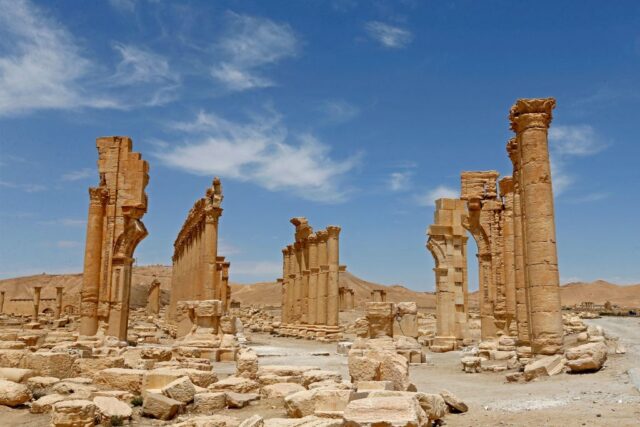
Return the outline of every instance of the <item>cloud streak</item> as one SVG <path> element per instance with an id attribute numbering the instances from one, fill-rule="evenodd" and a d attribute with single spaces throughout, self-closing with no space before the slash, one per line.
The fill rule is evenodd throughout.
<path id="1" fill-rule="evenodd" d="M 330 148 L 310 134 L 302 134 L 290 136 L 279 115 L 273 112 L 258 116 L 245 123 L 233 122 L 211 113 L 200 112 L 194 121 L 173 123 L 173 129 L 189 134 L 189 139 L 180 145 L 158 150 L 155 155 L 166 165 L 199 175 L 218 175 L 239 181 L 250 182 L 272 191 L 287 191 L 305 199 L 333 203 L 346 200 L 348 192 L 341 187 L 342 178 L 358 164 L 358 155 L 342 160 L 334 160 L 330 154 Z"/>
<path id="2" fill-rule="evenodd" d="M 211 68 L 211 76 L 229 90 L 237 91 L 274 86 L 275 82 L 261 74 L 261 69 L 287 58 L 296 56 L 299 50 L 299 41 L 291 28 L 285 24 L 280 24 L 265 18 L 242 15 L 230 12 L 228 16 L 228 30 L 216 46 L 222 53 L 222 60 Z"/>
<path id="3" fill-rule="evenodd" d="M 422 194 L 415 195 L 414 200 L 418 205 L 423 206 L 435 206 L 435 200 L 442 198 L 451 198 L 456 199 L 460 197 L 459 191 L 456 189 L 442 185 L 441 185 L 429 190 Z"/>
<path id="4" fill-rule="evenodd" d="M 405 29 L 378 21 L 370 21 L 365 24 L 365 30 L 369 37 L 377 42 L 383 47 L 393 49 L 400 49 L 406 47 L 413 39 L 413 35 L 409 30 Z"/>

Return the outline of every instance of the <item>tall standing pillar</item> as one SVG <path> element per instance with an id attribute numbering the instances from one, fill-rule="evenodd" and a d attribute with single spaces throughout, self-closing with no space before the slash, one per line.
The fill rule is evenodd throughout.
<path id="1" fill-rule="evenodd" d="M 329 226 L 327 229 L 328 237 L 327 244 L 327 248 L 329 272 L 329 276 L 327 294 L 327 326 L 339 326 L 339 235 L 341 228 L 337 226 Z"/>
<path id="2" fill-rule="evenodd" d="M 215 295 L 218 287 L 217 259 L 218 245 L 218 231 L 219 219 L 224 209 L 211 205 L 205 207 L 205 222 L 204 243 L 206 246 L 204 253 L 206 266 L 203 270 L 205 271 L 204 286 L 204 299 L 207 300 L 215 299 Z M 214 179 L 214 186 L 216 181 Z"/>
<path id="3" fill-rule="evenodd" d="M 150 285 L 148 293 L 147 308 L 147 314 L 152 315 L 158 315 L 160 308 L 160 282 L 155 278 Z"/>
<path id="4" fill-rule="evenodd" d="M 299 242 L 295 242 L 294 246 L 295 252 L 295 262 L 294 295 L 294 303 L 295 323 L 298 324 L 302 323 L 302 315 L 303 317 L 302 306 L 303 289 L 302 278 L 302 244 Z"/>
<path id="5" fill-rule="evenodd" d="M 35 288 L 34 286 L 33 305 L 33 311 L 32 320 L 33 322 L 37 322 L 39 317 L 39 308 L 40 304 L 41 292 L 42 287 L 38 286 L 36 286 Z"/>
<path id="6" fill-rule="evenodd" d="M 309 277 L 308 288 L 309 292 L 308 303 L 308 324 L 313 325 L 317 325 L 317 288 L 319 267 L 318 269 L 317 234 L 311 234 L 307 239 L 309 255 Z"/>
<path id="7" fill-rule="evenodd" d="M 100 285 L 100 278 L 102 262 L 102 251 L 105 208 L 108 195 L 108 191 L 103 187 L 89 188 L 90 201 L 87 224 L 85 253 L 84 260 L 84 270 L 81 294 L 81 304 L 80 311 L 81 315 L 80 330 L 80 335 L 91 336 L 96 334 L 98 327 L 98 305 Z"/>
<path id="8" fill-rule="evenodd" d="M 288 314 L 287 317 L 288 319 L 287 324 L 293 324 L 295 319 L 295 270 L 296 266 L 295 249 L 293 245 L 287 245 L 288 253 L 288 274 L 287 297 Z"/>
<path id="9" fill-rule="evenodd" d="M 289 322 L 288 317 L 288 292 L 290 291 L 289 284 L 289 267 L 288 248 L 282 249 L 283 259 L 282 289 L 281 304 L 281 320 L 282 324 L 286 324 Z"/>
<path id="10" fill-rule="evenodd" d="M 530 342 L 528 298 L 528 291 L 526 287 L 523 243 L 524 245 L 521 202 L 521 197 L 518 144 L 517 138 L 512 138 L 507 145 L 507 150 L 513 166 L 513 240 L 516 299 L 516 316 L 518 336 L 518 346 L 529 346 Z"/>
<path id="11" fill-rule="evenodd" d="M 4 312 L 4 311 L 5 291 L 1 291 L 0 294 L 0 314 L 3 314 Z"/>
<path id="12" fill-rule="evenodd" d="M 117 338 L 121 341 L 127 341 L 129 309 L 130 287 L 131 276 L 132 272 L 133 258 L 117 255 L 112 258 L 112 275 L 111 284 L 113 288 L 111 296 L 111 308 L 109 314 L 107 334 Z"/>
<path id="13" fill-rule="evenodd" d="M 230 293 L 229 280 L 229 274 L 230 262 L 226 260 L 222 265 L 222 273 L 221 280 L 222 278 L 221 287 L 221 300 L 223 308 L 223 312 L 227 314 L 229 303 L 230 297 L 231 291 Z"/>
<path id="14" fill-rule="evenodd" d="M 503 200 L 503 213 L 502 217 L 503 221 L 502 235 L 503 245 L 503 275 L 506 305 L 506 319 L 505 331 L 508 332 L 513 329 L 517 330 L 514 323 L 516 315 L 516 297 L 515 274 L 514 232 L 513 204 L 514 198 L 514 189 L 512 177 L 505 177 L 500 181 L 499 186 L 501 196 Z"/>
<path id="15" fill-rule="evenodd" d="M 300 261 L 301 259 L 300 272 L 302 277 L 301 282 L 300 302 L 301 308 L 301 324 L 309 324 L 309 313 L 308 308 L 309 304 L 309 278 L 310 274 L 308 262 L 309 261 L 308 254 L 308 243 L 306 238 L 300 241 L 301 254 Z"/>
<path id="16" fill-rule="evenodd" d="M 63 287 L 57 285 L 56 290 L 56 299 L 55 316 L 54 314 L 55 319 L 60 319 L 62 312 L 62 307 L 63 299 L 62 301 L 63 293 Z"/>
<path id="17" fill-rule="evenodd" d="M 510 117 L 518 138 L 522 208 L 526 215 L 523 226 L 526 237 L 525 267 L 527 272 L 531 322 L 531 346 L 534 354 L 557 354 L 562 352 L 563 336 L 554 214 L 553 196 L 550 163 L 548 147 L 548 128 L 552 119 L 552 111 L 555 106 L 555 98 L 544 99 L 519 99 L 511 109 Z"/>
<path id="18" fill-rule="evenodd" d="M 317 307 L 316 313 L 317 317 L 317 324 L 322 325 L 327 325 L 327 306 L 328 284 L 329 267 L 328 262 L 328 253 L 327 244 L 328 234 L 326 230 L 316 232 L 318 241 L 317 247 L 319 271 L 318 276 Z"/>

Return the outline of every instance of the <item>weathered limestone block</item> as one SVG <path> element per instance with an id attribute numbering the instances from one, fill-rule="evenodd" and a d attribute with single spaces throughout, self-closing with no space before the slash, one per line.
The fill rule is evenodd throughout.
<path id="1" fill-rule="evenodd" d="M 590 343 L 581 345 L 570 349 L 566 352 L 565 356 L 567 360 L 566 364 L 571 372 L 594 372 L 600 370 L 607 359 L 607 346 L 603 343 L 600 342 L 596 343 Z"/>
<path id="2" fill-rule="evenodd" d="M 243 349 L 238 352 L 236 363 L 236 375 L 245 378 L 256 379 L 258 375 L 259 366 L 257 353 L 251 349 Z"/>
<path id="3" fill-rule="evenodd" d="M 379 370 L 379 380 L 384 381 L 391 381 L 394 385 L 394 390 L 407 390 L 410 384 L 409 377 L 409 365 L 408 360 L 399 354 L 391 353 L 384 353 L 381 362 Z"/>
<path id="4" fill-rule="evenodd" d="M 226 396 L 226 403 L 229 408 L 238 409 L 242 408 L 246 406 L 251 402 L 260 399 L 260 395 L 257 393 L 239 393 L 229 391 L 225 392 Z"/>
<path id="5" fill-rule="evenodd" d="M 461 358 L 462 370 L 466 373 L 479 373 L 482 371 L 481 364 L 482 358 L 474 356 L 467 356 Z"/>
<path id="6" fill-rule="evenodd" d="M 143 416 L 145 416 L 162 420 L 171 420 L 181 411 L 184 406 L 183 403 L 160 394 L 156 393 L 148 393 L 144 399 L 142 411 Z"/>
<path id="7" fill-rule="evenodd" d="M 98 396 L 93 399 L 93 401 L 96 406 L 97 413 L 102 421 L 110 421 L 114 417 L 120 418 L 124 421 L 130 419 L 133 413 L 132 408 L 127 404 L 113 397 Z"/>
<path id="8" fill-rule="evenodd" d="M 421 392 L 395 391 L 391 391 L 378 390 L 369 392 L 368 398 L 404 397 L 407 398 L 415 398 L 424 412 L 427 418 L 431 421 L 439 420 L 445 416 L 447 409 L 446 403 L 441 395 Z"/>
<path id="9" fill-rule="evenodd" d="M 107 368 L 109 369 L 102 370 L 96 378 L 96 384 L 112 389 L 128 391 L 136 395 L 140 394 L 143 381 L 146 371 L 138 369 L 114 368 Z"/>
<path id="10" fill-rule="evenodd" d="M 313 383 L 329 380 L 332 380 L 338 382 L 342 381 L 342 377 L 340 373 L 334 371 L 320 370 L 311 370 L 303 373 L 302 378 L 302 385 L 306 387 Z"/>
<path id="11" fill-rule="evenodd" d="M 440 395 L 444 400 L 449 409 L 453 413 L 464 413 L 468 411 L 468 406 L 454 394 L 446 390 L 440 391 Z"/>
<path id="12" fill-rule="evenodd" d="M 188 377 L 184 376 L 173 381 L 162 388 L 162 394 L 173 399 L 181 402 L 186 404 L 193 401 L 196 391 L 195 387 Z"/>
<path id="13" fill-rule="evenodd" d="M 557 355 L 553 356 L 542 356 L 539 358 L 526 365 L 524 371 L 524 378 L 526 381 L 530 381 L 540 377 L 556 375 L 562 372 L 564 368 L 564 361 L 562 355 Z"/>
<path id="14" fill-rule="evenodd" d="M 264 427 L 342 427 L 344 424 L 342 419 L 323 418 L 314 416 L 313 415 L 294 419 L 288 418 L 272 418 L 264 420 Z"/>
<path id="15" fill-rule="evenodd" d="M 171 360 L 172 356 L 172 352 L 170 348 L 156 347 L 144 347 L 141 351 L 140 356 L 142 359 L 153 360 L 160 362 L 163 361 L 167 361 Z"/>
<path id="16" fill-rule="evenodd" d="M 79 399 L 91 399 L 92 394 L 98 389 L 94 386 L 78 382 L 68 381 L 61 381 L 51 386 L 51 392 L 67 396 L 72 396 Z"/>
<path id="17" fill-rule="evenodd" d="M 5 380 L 14 382 L 19 383 L 23 383 L 28 380 L 28 379 L 37 375 L 36 371 L 31 369 L 11 368 L 4 368 L 0 367 L 0 380 Z"/>
<path id="18" fill-rule="evenodd" d="M 277 383 L 275 384 L 267 385 L 261 388 L 260 394 L 263 399 L 283 399 L 288 395 L 302 391 L 306 390 L 302 385 L 294 383 Z"/>
<path id="19" fill-rule="evenodd" d="M 25 385 L 29 388 L 33 395 L 42 396 L 50 393 L 53 385 L 60 381 L 60 379 L 53 377 L 46 377 L 36 376 L 30 378 L 26 380 Z"/>
<path id="20" fill-rule="evenodd" d="M 185 421 L 173 424 L 176 427 L 239 427 L 240 422 L 237 418 L 229 416 L 216 414 L 218 415 L 203 415 L 189 418 Z"/>
<path id="21" fill-rule="evenodd" d="M 296 418 L 301 418 L 306 416 L 313 415 L 324 417 L 334 417 L 336 412 L 342 412 L 348 403 L 352 394 L 351 390 L 321 390 L 315 389 L 302 391 L 289 395 L 284 398 L 285 408 L 289 417 Z"/>
<path id="22" fill-rule="evenodd" d="M 52 427 L 91 427 L 95 425 L 95 413 L 96 407 L 93 402 L 86 400 L 65 400 L 54 404 L 53 406 L 51 422 Z"/>
<path id="23" fill-rule="evenodd" d="M 259 388 L 259 384 L 255 381 L 245 378 L 231 376 L 210 385 L 209 385 L 208 389 L 212 391 L 231 391 L 239 393 L 249 393 L 257 391 Z"/>
<path id="24" fill-rule="evenodd" d="M 359 381 L 357 384 L 357 390 L 358 392 L 378 390 L 394 390 L 394 386 L 393 382 L 389 381 Z"/>
<path id="25" fill-rule="evenodd" d="M 14 350 L 0 349 L 0 366 L 4 367 L 8 367 L 15 368 L 23 367 L 23 360 L 27 356 L 27 352 L 24 350 Z"/>
<path id="26" fill-rule="evenodd" d="M 193 408 L 194 412 L 202 414 L 208 414 L 219 411 L 225 409 L 227 405 L 226 400 L 227 402 L 226 393 L 224 392 L 206 392 L 204 393 L 197 393 L 194 398 L 194 406 Z"/>
<path id="27" fill-rule="evenodd" d="M 73 364 L 72 371 L 73 376 L 85 376 L 94 379 L 97 377 L 102 370 L 112 368 L 125 368 L 125 359 L 121 356 L 113 356 L 109 357 L 81 358 L 76 359 Z"/>
<path id="28" fill-rule="evenodd" d="M 0 380 L 0 405 L 3 405 L 13 407 L 23 404 L 31 400 L 31 392 L 25 385 L 5 380 Z"/>
<path id="29" fill-rule="evenodd" d="M 48 413 L 52 411 L 53 405 L 64 400 L 68 400 L 69 397 L 58 394 L 50 394 L 43 396 L 36 400 L 31 404 L 30 412 L 35 414 L 39 414 Z"/>
<path id="30" fill-rule="evenodd" d="M 381 302 L 370 302 L 366 304 L 366 315 L 369 326 L 369 337 L 372 338 L 385 337 L 383 336 L 393 337 L 393 321 L 395 314 L 395 307 L 393 303 Z"/>
<path id="31" fill-rule="evenodd" d="M 326 380 L 312 383 L 307 386 L 307 389 L 311 390 L 314 389 L 341 390 L 354 390 L 354 385 L 350 383 L 344 382 L 337 382 L 334 380 Z"/>
<path id="32" fill-rule="evenodd" d="M 239 427 L 264 427 L 264 420 L 260 415 L 256 414 L 246 419 L 241 423 Z"/>
<path id="33" fill-rule="evenodd" d="M 392 382 L 395 390 L 406 391 L 410 384 L 409 377 L 409 363 L 406 358 L 394 352 L 386 351 L 366 350 L 362 351 L 358 350 L 352 350 L 349 355 L 349 371 L 352 383 L 356 383 L 360 381 L 383 381 L 387 380 Z"/>
<path id="34" fill-rule="evenodd" d="M 349 403 L 344 412 L 344 425 L 347 427 L 374 427 L 378 426 L 409 427 L 417 427 L 425 425 L 427 421 L 426 415 L 415 398 L 411 397 L 380 397 L 376 398 L 368 398 L 355 400 Z"/>
<path id="35" fill-rule="evenodd" d="M 42 376 L 49 376 L 61 378 L 73 377 L 73 365 L 76 359 L 76 356 L 66 353 L 42 352 L 36 352 L 34 353 L 29 353 L 25 358 L 25 367 L 36 371 Z"/>

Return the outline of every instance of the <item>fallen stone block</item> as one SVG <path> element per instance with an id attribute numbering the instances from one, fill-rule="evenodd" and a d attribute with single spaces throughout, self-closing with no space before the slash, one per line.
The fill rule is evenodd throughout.
<path id="1" fill-rule="evenodd" d="M 173 381 L 162 388 L 162 393 L 166 396 L 186 404 L 187 403 L 192 402 L 196 393 L 195 387 L 188 377 L 184 376 Z"/>
<path id="2" fill-rule="evenodd" d="M 137 396 L 141 393 L 143 378 L 147 371 L 137 369 L 115 368 L 109 368 L 101 371 L 96 378 L 96 384 L 112 389 L 129 391 Z"/>
<path id="3" fill-rule="evenodd" d="M 0 379 L 20 383 L 24 382 L 30 378 L 37 375 L 36 371 L 31 369 L 11 368 L 0 368 Z"/>
<path id="4" fill-rule="evenodd" d="M 371 427 L 382 426 L 405 427 L 416 427 L 426 425 L 427 419 L 424 412 L 415 398 L 409 397 L 380 397 L 376 398 L 367 398 L 355 400 L 349 403 L 344 412 L 344 425 L 347 427 Z"/>
<path id="5" fill-rule="evenodd" d="M 242 408 L 246 406 L 251 402 L 260 399 L 260 395 L 256 393 L 239 393 L 227 391 L 226 394 L 226 400 L 228 408 L 238 409 Z"/>
<path id="6" fill-rule="evenodd" d="M 91 427 L 95 425 L 95 413 L 96 407 L 93 402 L 86 400 L 65 400 L 54 404 L 52 409 L 51 426 L 54 427 Z"/>
<path id="7" fill-rule="evenodd" d="M 33 402 L 31 405 L 30 412 L 36 414 L 48 413 L 52 411 L 53 405 L 64 400 L 68 400 L 68 396 L 64 396 L 59 394 L 50 394 L 41 397 Z"/>
<path id="8" fill-rule="evenodd" d="M 171 420 L 181 411 L 184 406 L 183 403 L 160 394 L 154 393 L 148 393 L 144 399 L 142 411 L 143 416 L 164 420 Z"/>
<path id="9" fill-rule="evenodd" d="M 601 342 L 584 344 L 567 350 L 565 354 L 567 361 L 566 365 L 572 373 L 587 372 L 594 372 L 601 369 L 607 359 L 607 346 Z"/>
<path id="10" fill-rule="evenodd" d="M 94 404 L 95 404 L 98 417 L 104 422 L 109 422 L 114 417 L 124 420 L 129 420 L 133 413 L 132 408 L 127 404 L 113 397 L 98 396 L 93 399 Z"/>
<path id="11" fill-rule="evenodd" d="M 197 393 L 194 398 L 194 404 L 193 408 L 194 412 L 202 414 L 207 414 L 225 409 L 227 405 L 226 402 L 226 392 L 207 392 L 205 393 Z"/>
<path id="12" fill-rule="evenodd" d="M 211 391 L 231 391 L 239 393 L 249 393 L 253 392 L 258 391 L 259 385 L 257 382 L 247 378 L 243 378 L 234 376 L 231 376 L 212 384 L 207 388 Z"/>
<path id="13" fill-rule="evenodd" d="M 37 352 L 33 353 L 29 353 L 25 358 L 25 367 L 37 371 L 42 376 L 48 376 L 60 378 L 62 379 L 74 376 L 72 367 L 77 357 L 67 353 L 41 352 Z"/>
<path id="14" fill-rule="evenodd" d="M 305 389 L 302 385 L 293 383 L 277 383 L 262 387 L 260 394 L 263 399 L 283 399 L 287 396 L 294 393 L 305 391 Z"/>
<path id="15" fill-rule="evenodd" d="M 553 356 L 543 356 L 531 362 L 525 366 L 524 373 L 524 380 L 529 381 L 542 377 L 555 375 L 561 373 L 564 367 L 564 361 L 562 355 L 557 355 Z"/>
<path id="16" fill-rule="evenodd" d="M 446 390 L 440 391 L 440 395 L 444 400 L 444 401 L 449 408 L 450 412 L 455 413 L 463 413 L 468 411 L 468 407 L 465 403 L 452 393 Z"/>
<path id="17" fill-rule="evenodd" d="M 0 380 L 0 405 L 14 407 L 25 403 L 32 399 L 31 392 L 25 385 L 10 381 L 4 380 Z"/>

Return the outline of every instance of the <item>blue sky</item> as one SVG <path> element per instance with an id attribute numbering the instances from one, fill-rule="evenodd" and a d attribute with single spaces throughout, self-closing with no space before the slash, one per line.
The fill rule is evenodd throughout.
<path id="1" fill-rule="evenodd" d="M 276 279 L 281 269 L 281 248 L 293 239 L 289 217 L 305 215 L 316 229 L 333 223 L 342 226 L 341 259 L 353 273 L 374 282 L 403 284 L 417 290 L 433 290 L 433 260 L 425 248 L 425 231 L 432 219 L 434 198 L 458 195 L 460 171 L 494 169 L 511 174 L 504 144 L 512 136 L 506 115 L 516 98 L 555 96 L 558 102 L 550 135 L 561 277 L 563 281 L 604 279 L 623 284 L 640 282 L 638 131 L 640 104 L 640 3 L 635 1 L 529 2 L 499 1 L 164 1 L 160 0 L 52 1 L 0 1 L 0 277 L 39 273 L 81 272 L 89 186 L 97 184 L 95 137 L 107 135 L 128 135 L 150 165 L 149 210 L 144 219 L 150 234 L 135 251 L 139 264 L 170 264 L 173 242 L 189 209 L 217 174 L 222 178 L 225 198 L 220 226 L 221 250 L 232 261 L 231 281 L 250 282 Z M 477 288 L 475 245 L 470 238 L 470 284 Z"/>

